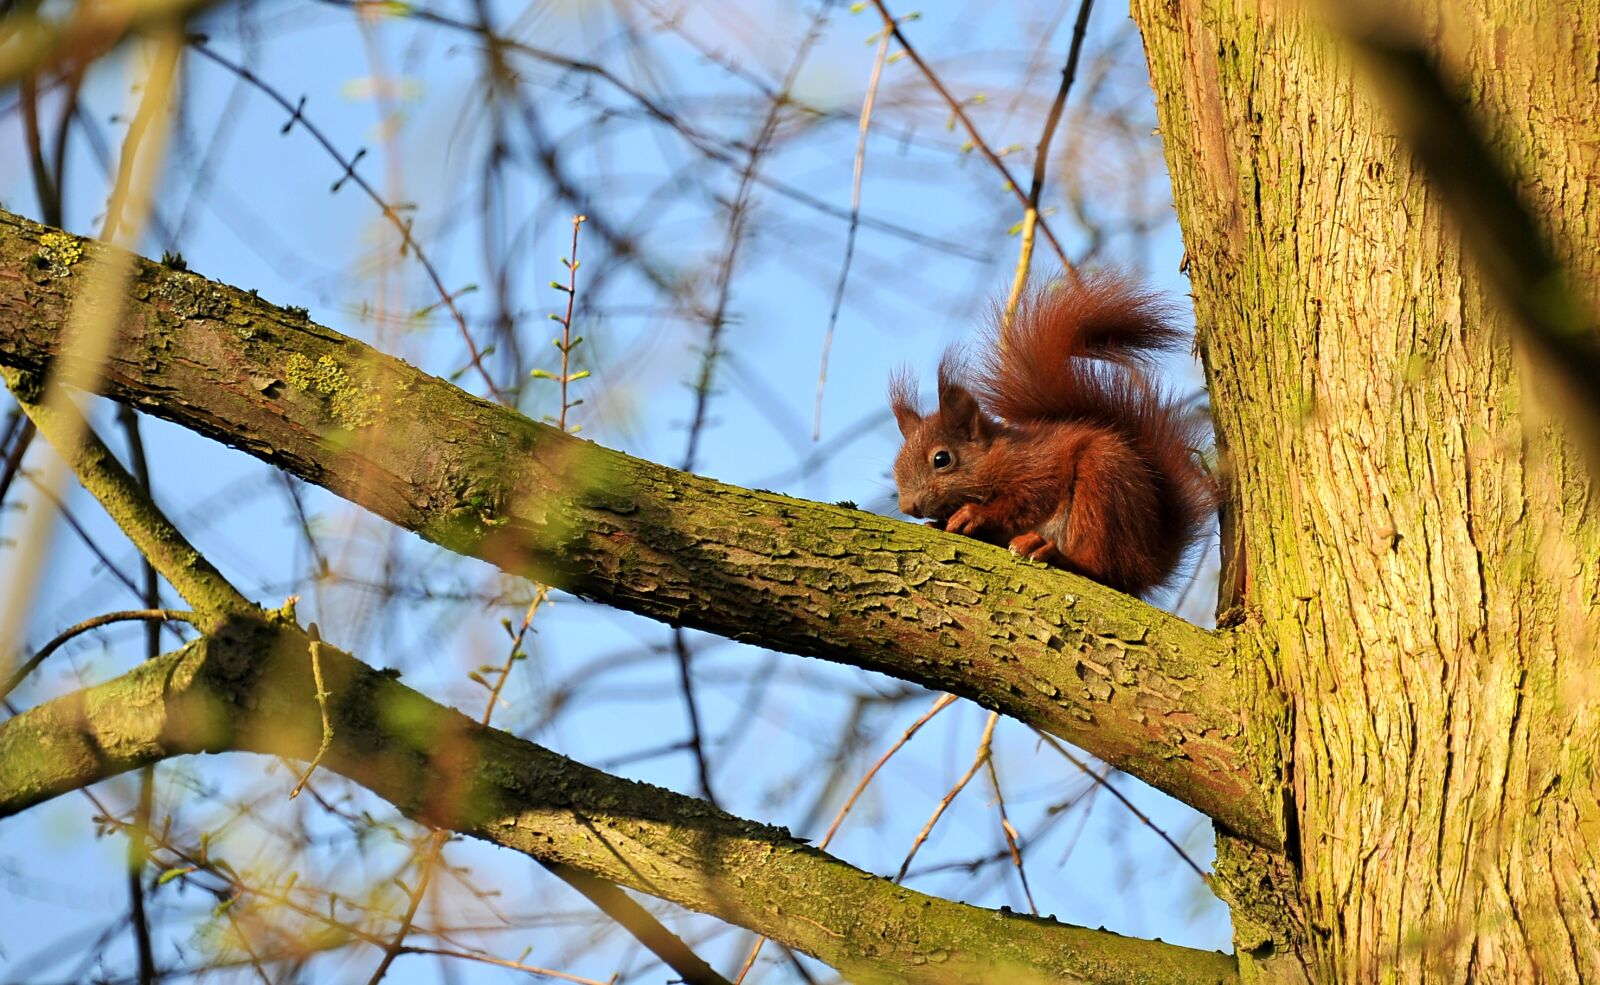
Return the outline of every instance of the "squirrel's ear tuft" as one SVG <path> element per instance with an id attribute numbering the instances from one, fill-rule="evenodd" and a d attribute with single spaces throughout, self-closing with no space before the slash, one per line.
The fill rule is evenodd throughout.
<path id="1" fill-rule="evenodd" d="M 916 394 L 917 388 L 915 377 L 907 370 L 901 369 L 890 378 L 889 393 L 890 407 L 903 437 L 909 438 L 914 428 L 921 423 L 922 418 L 917 408 Z"/>

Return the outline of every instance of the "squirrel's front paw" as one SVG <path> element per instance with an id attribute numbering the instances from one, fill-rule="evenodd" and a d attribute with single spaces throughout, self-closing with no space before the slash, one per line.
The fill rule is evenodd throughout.
<path id="1" fill-rule="evenodd" d="M 959 534 L 971 534 L 982 526 L 982 518 L 977 508 L 971 504 L 967 504 L 958 508 L 945 522 L 944 529 L 948 532 Z"/>

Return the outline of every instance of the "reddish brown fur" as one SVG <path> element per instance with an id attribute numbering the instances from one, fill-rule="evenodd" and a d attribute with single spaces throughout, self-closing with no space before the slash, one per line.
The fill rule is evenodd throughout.
<path id="1" fill-rule="evenodd" d="M 1175 402 L 1138 374 L 1139 363 L 1183 340 L 1160 301 L 1114 277 L 1100 276 L 1027 295 L 1010 323 L 989 333 L 979 371 L 970 375 L 952 350 L 940 363 L 938 409 L 923 417 L 916 408 L 914 380 L 903 374 L 891 381 L 890 404 L 906 441 L 894 465 L 901 510 L 949 530 L 997 543 L 1132 594 L 1146 594 L 1164 584 L 1189 550 L 1215 503 L 1211 483 L 1193 455 L 1200 442 L 1199 427 Z M 933 466 L 940 452 L 951 456 L 944 468 Z"/>

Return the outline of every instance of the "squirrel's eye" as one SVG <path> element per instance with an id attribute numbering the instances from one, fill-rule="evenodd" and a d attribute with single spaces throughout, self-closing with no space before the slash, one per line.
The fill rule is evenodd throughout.
<path id="1" fill-rule="evenodd" d="M 940 470 L 947 468 L 952 464 L 953 460 L 951 454 L 945 450 L 939 450 L 932 456 L 932 464 L 933 468 Z"/>

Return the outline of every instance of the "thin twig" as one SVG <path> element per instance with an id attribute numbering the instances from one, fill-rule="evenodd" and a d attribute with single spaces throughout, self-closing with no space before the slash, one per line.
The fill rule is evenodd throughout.
<path id="1" fill-rule="evenodd" d="M 818 846 L 819 850 L 826 849 L 858 799 L 883 766 L 933 717 L 956 700 L 956 696 L 942 693 L 935 701 L 930 709 L 909 726 L 898 739 L 873 765 L 864 775 L 840 808 Z M 758 936 L 736 976 L 734 985 L 740 985 L 754 965 L 767 939 L 763 936 Z"/>
<path id="2" fill-rule="evenodd" d="M 830 352 L 850 270 L 852 265 L 859 222 L 862 179 L 870 123 L 877 92 L 887 57 L 890 35 L 885 31 L 880 39 L 860 113 L 857 144 L 853 166 L 850 222 L 847 234 L 845 252 L 831 305 L 828 323 L 823 342 L 817 386 L 812 437 L 814 442 L 820 440 L 823 399 Z"/>
<path id="3" fill-rule="evenodd" d="M 27 419 L 19 406 L 13 406 L 7 413 L 3 433 L 0 433 L 0 451 L 9 456 L 9 450 L 13 439 L 22 429 Z M 0 495 L 2 501 L 4 495 Z"/>
<path id="4" fill-rule="evenodd" d="M 218 879 L 222 885 L 205 889 L 224 902 L 231 902 L 249 895 L 282 906 L 300 916 L 316 921 L 353 939 L 376 946 L 386 946 L 389 942 L 357 925 L 332 918 L 332 914 L 305 905 L 284 894 L 244 882 L 231 865 L 183 849 L 158 832 L 148 831 L 143 833 L 154 847 L 170 854 L 177 863 L 156 861 L 156 866 L 166 873 L 189 874 L 203 872 Z M 613 985 L 595 980 L 470 951 L 405 945 L 398 948 L 394 954 L 423 954 L 470 960 L 587 985 Z M 83 793 L 99 811 L 98 819 L 112 831 L 132 833 L 132 826 L 116 817 L 87 789 Z M 249 945 L 238 925 L 234 924 L 236 931 L 240 931 L 242 945 L 263 978 L 256 952 Z M 700 980 L 684 978 L 691 985 L 727 985 L 718 978 Z M 226 911 L 232 921 L 233 906 Z"/>
<path id="5" fill-rule="evenodd" d="M 813 17 L 809 30 L 798 46 L 779 91 L 771 100 L 756 139 L 752 142 L 731 209 L 727 245 L 717 272 L 717 303 L 709 319 L 706 347 L 702 354 L 700 372 L 694 387 L 695 401 L 682 471 L 694 471 L 700 439 L 706 421 L 716 369 L 721 353 L 722 333 L 727 321 L 727 310 L 731 295 L 733 272 L 744 237 L 744 225 L 751 202 L 754 180 L 767 149 L 774 137 L 790 92 L 809 53 L 819 39 L 831 6 L 831 0 L 823 0 Z"/>
<path id="6" fill-rule="evenodd" d="M 564 432 L 568 432 L 567 421 L 568 410 L 582 401 L 568 403 L 568 384 L 589 376 L 588 370 L 574 374 L 569 371 L 569 360 L 571 351 L 582 339 L 575 343 L 570 335 L 575 306 L 577 269 L 580 265 L 578 254 L 579 230 L 588 217 L 581 214 L 572 217 L 572 239 L 570 256 L 562 260 L 568 271 L 568 282 L 565 286 L 557 282 L 551 282 L 552 287 L 567 294 L 565 316 L 550 315 L 562 325 L 562 336 L 554 342 L 561 355 L 560 373 L 556 378 L 560 387 L 560 408 L 557 427 Z M 534 370 L 532 374 L 535 378 L 550 376 L 542 370 Z"/>
<path id="7" fill-rule="evenodd" d="M 893 756 L 930 720 L 956 700 L 956 696 L 942 693 L 934 702 L 930 709 L 908 727 L 899 738 L 873 765 L 863 776 L 836 815 L 820 843 L 819 848 L 826 848 L 831 842 L 843 821 L 872 780 L 888 761 Z"/>
<path id="8" fill-rule="evenodd" d="M 60 227 L 62 190 L 53 183 L 50 169 L 45 161 L 38 118 L 38 89 L 36 76 L 30 74 L 23 77 L 20 82 L 20 105 L 24 132 L 36 195 L 40 203 L 42 217 L 45 224 Z"/>
<path id="9" fill-rule="evenodd" d="M 722 334 L 727 323 L 734 268 L 744 237 L 744 224 L 752 199 L 753 183 L 767 149 L 774 136 L 795 81 L 809 53 L 819 39 L 831 6 L 831 0 L 822 0 L 814 14 L 808 32 L 800 42 L 777 94 L 772 97 L 755 140 L 751 144 L 730 210 L 727 243 L 716 273 L 717 302 L 709 317 L 706 342 L 694 388 L 694 407 L 688 430 L 687 445 L 681 466 L 682 471 L 694 471 L 701 439 L 707 421 L 716 370 L 721 358 Z M 681 686 L 690 719 L 691 739 L 703 796 L 715 805 L 692 680 L 689 651 L 682 627 L 673 627 L 673 639 Z"/>
<path id="10" fill-rule="evenodd" d="M 65 174 L 68 156 L 67 145 L 73 120 L 78 117 L 78 97 L 89 68 L 90 61 L 78 60 L 66 72 L 66 90 L 61 96 L 62 107 L 54 140 L 52 185 L 59 193 L 65 189 Z M 56 226 L 63 229 L 66 224 L 65 204 L 58 196 L 56 203 Z"/>
<path id="11" fill-rule="evenodd" d="M 564 433 L 567 429 L 566 418 L 570 405 L 568 399 L 568 384 L 574 380 L 569 373 L 569 358 L 572 345 L 571 328 L 575 304 L 577 271 L 580 264 L 578 253 L 579 232 L 586 217 L 580 213 L 572 218 L 572 245 L 568 263 L 569 281 L 566 291 L 567 297 L 566 311 L 562 320 L 563 332 L 561 351 L 561 406 L 558 426 Z"/>
<path id="12" fill-rule="evenodd" d="M 412 927 L 417 913 L 431 883 L 433 871 L 449 833 L 443 830 L 435 829 L 430 832 L 427 845 L 417 858 L 419 875 L 416 887 L 410 891 L 407 909 L 394 936 L 385 946 L 385 953 L 380 963 L 368 980 L 367 985 L 378 985 L 398 957 L 407 950 L 404 941 Z"/>
<path id="13" fill-rule="evenodd" d="M 525 611 L 520 624 L 512 639 L 512 644 L 506 659 L 499 668 L 495 682 L 490 688 L 490 693 L 480 720 L 483 726 L 488 727 L 500 699 L 501 693 L 513 668 L 524 656 L 522 646 L 537 611 L 548 598 L 549 587 L 541 584 L 536 586 L 534 595 Z"/>
<path id="14" fill-rule="evenodd" d="M 327 699 L 331 696 L 325 687 L 320 660 L 321 641 L 317 624 L 313 622 L 308 625 L 309 653 L 321 718 L 322 732 L 321 742 L 317 751 L 289 795 L 290 800 L 298 796 L 331 746 L 334 735 Z"/>
<path id="15" fill-rule="evenodd" d="M 16 433 L 15 439 L 8 448 L 4 463 L 0 467 L 0 503 L 4 502 L 5 498 L 36 433 L 36 428 L 31 419 L 24 419 L 21 429 Z"/>
<path id="16" fill-rule="evenodd" d="M 945 795 L 923 828 L 916 837 L 893 882 L 901 883 L 914 858 L 946 810 L 991 755 L 993 734 L 999 718 L 998 712 L 991 712 L 986 723 L 973 763 L 967 771 Z"/>
<path id="17" fill-rule="evenodd" d="M 172 856 L 172 861 L 156 858 L 152 850 L 152 864 L 165 875 L 172 874 L 188 877 L 198 872 L 211 876 L 220 882 L 220 886 L 201 886 L 221 902 L 234 903 L 248 895 L 285 907 L 296 914 L 317 921 L 350 937 L 370 944 L 382 945 L 382 939 L 359 926 L 334 919 L 329 912 L 325 913 L 300 903 L 287 894 L 247 884 L 232 865 L 225 861 L 213 858 L 204 840 L 198 851 L 190 851 L 174 843 L 164 829 L 143 832 L 153 850 L 163 851 Z M 120 819 L 89 788 L 79 791 L 96 809 L 95 822 L 113 833 L 130 833 L 132 829 L 129 823 Z"/>
<path id="18" fill-rule="evenodd" d="M 331 569 L 328 559 L 321 549 L 311 528 L 311 520 L 306 511 L 297 486 L 298 479 L 283 471 L 277 471 L 276 474 L 292 508 L 302 538 L 310 554 L 314 573 L 314 586 L 320 591 L 320 582 L 329 578 L 331 574 Z M 317 605 L 319 612 L 322 606 Z"/>
<path id="19" fill-rule="evenodd" d="M 541 865 L 587 899 L 678 974 L 687 985 L 730 985 L 681 939 L 664 926 L 647 910 L 624 893 L 613 883 L 564 864 L 540 860 Z M 481 722 L 487 726 L 501 689 L 520 651 L 522 641 L 538 608 L 548 595 L 548 588 L 541 585 L 525 613 L 520 627 L 513 639 L 512 653 L 503 666 Z"/>
<path id="20" fill-rule="evenodd" d="M 6 698 L 46 659 L 66 643 L 77 636 L 103 626 L 119 622 L 138 620 L 175 621 L 198 624 L 199 618 L 196 613 L 177 610 L 157 609 L 126 610 L 107 613 L 85 620 L 65 630 L 52 639 L 13 672 L 4 685 L 0 687 L 0 699 Z"/>
<path id="21" fill-rule="evenodd" d="M 1040 217 L 1040 204 L 1051 143 L 1064 109 L 1068 94 L 1074 82 L 1086 34 L 1087 23 L 1093 0 L 1082 0 L 1078 12 L 1066 62 L 1062 70 L 1061 81 L 1036 148 L 1033 171 L 1023 223 L 1018 261 L 1012 286 L 1004 310 L 1004 318 L 1007 323 L 1014 316 L 1030 272 L 1035 233 Z M 1071 272 L 1070 263 L 1066 269 Z"/>
<path id="22" fill-rule="evenodd" d="M 454 298 L 413 233 L 411 224 L 400 215 L 356 169 L 364 149 L 348 160 L 305 114 L 303 103 L 297 106 L 247 67 L 233 62 L 211 49 L 199 37 L 191 37 L 188 45 L 203 56 L 237 75 L 292 115 L 284 132 L 297 123 L 343 168 L 341 176 L 333 185 L 334 192 L 347 180 L 355 183 L 379 209 L 381 214 L 400 232 L 403 246 L 415 256 L 451 315 L 468 350 L 470 361 L 496 400 L 505 404 L 507 396 L 494 381 L 482 361 L 482 354 Z"/>
<path id="23" fill-rule="evenodd" d="M 1038 917 L 1039 912 L 1031 892 L 1024 865 L 1017 831 L 1009 819 L 993 756 L 986 760 L 987 773 L 995 793 L 997 807 L 1002 830 L 1011 858 L 1016 869 L 1031 913 Z"/>
<path id="24" fill-rule="evenodd" d="M 692 678 L 691 665 L 692 654 L 688 646 L 685 631 L 680 627 L 673 627 L 673 646 L 678 672 L 680 689 L 689 721 L 690 735 L 687 745 L 696 764 L 698 780 L 702 797 L 713 805 L 717 805 L 717 800 L 711 784 L 709 759 L 706 753 L 702 723 Z"/>
<path id="25" fill-rule="evenodd" d="M 1082 802 L 1083 807 L 1078 812 L 1076 827 L 1067 837 L 1057 862 L 1057 868 L 1064 868 L 1074 852 L 1087 828 L 1088 821 L 1094 809 L 1099 793 L 1107 788 L 1106 780 L 1112 768 L 1109 764 L 1102 763 L 1099 771 L 1090 775 L 1091 782 L 1087 791 L 1081 796 L 1070 801 L 1061 808 L 1064 810 Z"/>
<path id="26" fill-rule="evenodd" d="M 252 968 L 263 985 L 272 985 L 271 980 L 262 966 L 260 957 L 248 938 L 233 911 L 232 906 L 223 910 L 226 917 L 239 940 L 240 944 L 245 952 Z"/>
<path id="27" fill-rule="evenodd" d="M 1204 870 L 1163 830 L 1157 826 L 1119 790 L 1104 778 L 1094 773 L 1083 760 L 1076 756 L 1054 737 L 1038 729 L 1034 729 L 1036 735 L 1096 782 L 1100 786 L 1108 792 L 1126 808 L 1142 823 L 1149 828 L 1171 847 L 1178 856 L 1204 881 L 1208 878 Z"/>
<path id="28" fill-rule="evenodd" d="M 1029 203 L 1037 211 L 1045 177 L 1050 145 L 1062 115 L 1070 91 L 1074 83 L 1086 36 L 1087 25 L 1093 0 L 1082 0 L 1075 23 L 1067 60 L 1063 68 L 1061 81 L 1036 148 L 1033 173 L 1029 193 Z"/>
<path id="29" fill-rule="evenodd" d="M 416 914 L 432 881 L 435 868 L 441 860 L 443 848 L 448 836 L 448 831 L 436 828 L 431 830 L 426 848 L 414 858 L 419 873 L 416 886 L 408 892 L 407 910 L 395 932 L 384 947 L 384 956 L 368 981 L 368 985 L 377 985 L 385 976 L 395 960 L 402 954 L 416 949 L 408 948 L 405 942 L 412 929 Z M 472 678 L 488 686 L 490 692 L 479 721 L 485 728 L 489 727 L 504 687 L 514 666 L 523 656 L 522 646 L 537 611 L 548 598 L 549 587 L 539 585 L 523 616 L 518 629 L 513 635 L 507 656 L 499 668 L 495 682 L 491 685 L 475 673 Z"/>
<path id="30" fill-rule="evenodd" d="M 125 572 L 118 567 L 71 510 L 60 495 L 43 484 L 32 469 L 20 473 L 32 483 L 35 490 L 53 506 L 60 518 L 94 556 L 101 566 L 136 597 L 143 597 L 138 584 Z"/>
<path id="31" fill-rule="evenodd" d="M 960 102 L 948 90 L 932 69 L 922 58 L 902 32 L 896 19 L 887 8 L 883 0 L 870 0 L 884 21 L 885 27 L 939 95 L 944 99 L 954 115 L 962 124 L 974 146 L 979 149 L 990 163 L 1003 177 L 1008 188 L 1025 208 L 1029 205 L 1027 196 L 1017 184 L 1006 165 L 981 136 Z M 1047 224 L 1040 220 L 1038 224 L 1055 251 L 1063 267 L 1070 268 L 1070 263 L 1063 248 Z"/>
<path id="32" fill-rule="evenodd" d="M 143 884 L 143 874 L 148 858 L 145 841 L 139 833 L 151 827 L 154 805 L 155 765 L 151 764 L 140 769 L 138 793 L 133 820 L 135 834 L 127 839 L 128 886 L 130 901 L 130 921 L 137 945 L 139 985 L 153 985 L 156 979 L 154 952 L 146 910 L 146 897 Z M 133 481 L 153 503 L 153 489 L 137 413 L 128 405 L 120 405 L 117 417 L 127 437 Z M 159 583 L 156 570 L 149 560 L 141 557 L 143 602 L 149 611 L 160 607 Z M 146 623 L 146 661 L 159 657 L 162 622 L 151 620 Z"/>
<path id="33" fill-rule="evenodd" d="M 701 155 L 717 163 L 733 167 L 741 167 L 734 154 L 716 145 L 715 138 L 692 128 L 679 117 L 634 88 L 605 67 L 494 34 L 486 39 L 490 44 L 567 70 L 600 78 L 639 104 L 646 114 L 664 124 L 682 137 Z M 980 263 L 988 263 L 989 255 L 965 243 L 942 239 L 903 225 L 869 215 L 862 215 L 859 221 L 862 226 L 954 256 Z M 757 174 L 752 180 L 777 194 L 821 214 L 848 221 L 849 211 L 802 188 L 766 174 Z M 407 5 L 404 16 L 476 34 L 481 33 L 477 26 L 420 6 Z M 392 9 L 384 0 L 320 0 L 331 5 L 360 8 L 373 7 Z"/>

